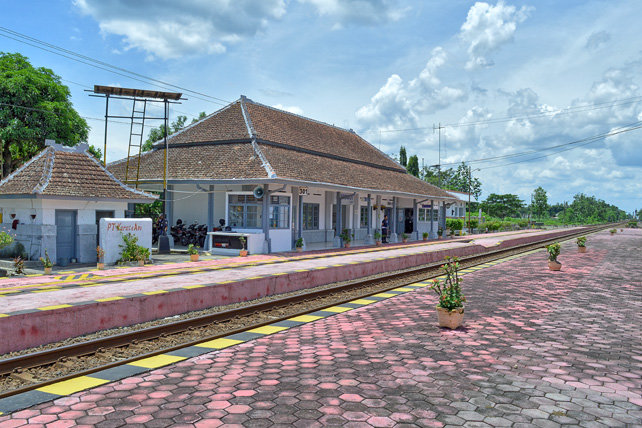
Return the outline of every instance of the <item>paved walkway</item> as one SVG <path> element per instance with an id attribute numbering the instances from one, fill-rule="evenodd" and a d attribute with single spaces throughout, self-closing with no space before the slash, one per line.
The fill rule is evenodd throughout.
<path id="1" fill-rule="evenodd" d="M 30 424 L 106 426 L 300 426 L 461 426 L 642 426 L 642 300 L 641 257 L 642 231 L 628 229 L 611 237 L 607 232 L 589 236 L 587 254 L 578 254 L 572 242 L 562 245 L 562 272 L 547 271 L 545 253 L 541 251 L 464 275 L 464 290 L 468 299 L 464 329 L 449 332 L 436 327 L 434 309 L 436 298 L 426 286 L 381 301 L 352 305 L 356 309 L 333 310 L 340 313 L 278 332 L 278 327 L 256 339 L 233 340 L 214 351 L 167 366 L 0 417 L 2 428 Z"/>

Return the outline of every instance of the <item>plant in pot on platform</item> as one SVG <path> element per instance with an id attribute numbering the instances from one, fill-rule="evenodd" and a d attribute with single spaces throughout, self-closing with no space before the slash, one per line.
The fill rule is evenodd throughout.
<path id="1" fill-rule="evenodd" d="M 548 265 L 550 270 L 555 271 L 559 271 L 562 265 L 558 262 L 557 258 L 560 253 L 561 245 L 558 243 L 552 243 L 554 244 L 546 245 L 546 249 L 548 253 Z"/>
<path id="2" fill-rule="evenodd" d="M 241 244 L 242 248 L 239 253 L 239 254 L 241 257 L 245 257 L 248 255 L 248 251 L 245 248 L 246 242 L 246 238 L 245 236 L 241 236 L 238 238 Z"/>
<path id="3" fill-rule="evenodd" d="M 97 269 L 100 270 L 104 270 L 104 261 L 105 251 L 99 246 L 96 247 L 97 259 Z"/>
<path id="4" fill-rule="evenodd" d="M 423 232 L 422 235 L 423 241 L 427 241 L 429 234 L 428 232 Z"/>
<path id="5" fill-rule="evenodd" d="M 445 272 L 446 276 L 443 282 L 437 279 L 433 280 L 430 288 L 440 297 L 436 307 L 438 318 L 439 326 L 454 329 L 458 328 L 463 322 L 464 314 L 464 305 L 466 299 L 461 290 L 461 279 L 458 275 L 459 261 L 458 257 L 446 257 L 446 263 L 440 267 Z"/>
<path id="6" fill-rule="evenodd" d="M 195 262 L 199 261 L 199 257 L 198 246 L 194 246 L 194 244 L 189 244 L 187 250 L 188 253 L 190 257 L 190 261 Z"/>
<path id="7" fill-rule="evenodd" d="M 144 266 L 145 262 L 149 259 L 150 253 L 149 249 L 145 247 L 141 246 L 137 246 L 135 253 L 135 257 L 138 262 L 139 267 L 140 266 Z"/>
<path id="8" fill-rule="evenodd" d="M 295 241 L 295 248 L 297 252 L 302 252 L 303 250 L 303 238 L 301 237 Z"/>
<path id="9" fill-rule="evenodd" d="M 441 240 L 442 239 L 443 229 L 444 228 L 440 227 L 438 229 L 438 240 Z"/>
<path id="10" fill-rule="evenodd" d="M 406 233 L 402 233 L 402 242 L 405 243 L 407 242 L 409 237 Z"/>
<path id="11" fill-rule="evenodd" d="M 40 261 L 42 262 L 44 270 L 44 274 L 48 275 L 52 273 L 52 270 L 53 264 L 48 255 L 48 253 L 46 249 L 45 250 L 45 257 L 40 257 Z"/>
<path id="12" fill-rule="evenodd" d="M 343 240 L 345 248 L 350 248 L 350 244 L 352 239 L 352 235 L 350 234 L 348 229 L 343 229 L 342 233 L 340 234 L 340 238 Z"/>
<path id="13" fill-rule="evenodd" d="M 613 228 L 615 229 L 610 229 L 610 234 L 613 235 L 617 232 L 617 229 Z"/>
<path id="14" fill-rule="evenodd" d="M 587 238 L 585 236 L 581 236 L 577 238 L 576 241 L 578 248 L 578 252 L 581 253 L 585 253 L 586 251 L 586 242 Z"/>
<path id="15" fill-rule="evenodd" d="M 382 236 L 380 232 L 379 231 L 375 231 L 374 234 L 374 238 L 376 246 L 381 246 L 382 244 Z"/>

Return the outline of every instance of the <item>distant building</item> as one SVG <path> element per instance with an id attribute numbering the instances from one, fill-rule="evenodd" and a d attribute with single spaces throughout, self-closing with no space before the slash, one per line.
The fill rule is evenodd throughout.
<path id="1" fill-rule="evenodd" d="M 470 203 L 476 203 L 478 202 L 474 195 L 464 192 L 450 190 L 445 191 L 450 194 L 458 200 L 455 201 L 446 208 L 446 214 L 447 218 L 451 218 L 464 219 L 467 215 L 467 211 L 466 207 L 470 198 Z M 477 217 L 477 213 L 471 213 L 471 217 Z"/>
<path id="2" fill-rule="evenodd" d="M 374 230 L 380 228 L 384 213 L 389 215 L 392 239 L 403 232 L 417 239 L 421 232 L 432 232 L 436 236 L 438 218 L 445 222 L 445 204 L 456 201 L 456 197 L 407 173 L 404 168 L 353 132 L 254 102 L 243 96 L 236 101 L 190 126 L 168 137 L 168 192 L 166 209 L 170 226 L 180 219 L 185 223 L 207 224 L 209 230 L 219 225 L 219 219 L 236 231 L 260 234 L 264 243 L 263 252 L 290 251 L 296 239 L 301 236 L 307 243 L 337 243 L 342 230 L 347 228 L 356 240 L 371 241 Z M 139 181 L 144 189 L 162 191 L 165 150 L 164 143 L 157 143 L 151 151 L 142 154 Z M 115 176 L 124 179 L 126 163 L 125 158 L 108 166 Z M 437 215 L 441 206 L 442 216 Z"/>

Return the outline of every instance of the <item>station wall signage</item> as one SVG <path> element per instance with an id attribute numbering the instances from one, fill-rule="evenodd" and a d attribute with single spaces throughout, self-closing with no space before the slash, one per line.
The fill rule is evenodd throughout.
<path id="1" fill-rule="evenodd" d="M 138 244 L 149 249 L 151 255 L 152 239 L 152 220 L 148 218 L 102 218 L 99 225 L 100 233 L 100 240 L 99 245 L 105 251 L 104 264 L 113 264 L 120 259 L 121 250 L 120 246 L 124 244 L 122 237 L 128 233 L 138 237 Z"/>

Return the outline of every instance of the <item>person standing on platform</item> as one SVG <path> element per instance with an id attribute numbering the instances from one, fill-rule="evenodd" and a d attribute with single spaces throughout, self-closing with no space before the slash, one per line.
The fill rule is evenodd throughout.
<path id="1" fill-rule="evenodd" d="M 384 219 L 383 217 L 381 228 L 382 226 L 382 243 L 387 243 L 388 229 L 388 216 L 386 215 L 384 215 Z"/>
<path id="2" fill-rule="evenodd" d="M 157 221 L 157 228 L 159 236 L 163 234 L 163 236 L 167 234 L 168 223 L 164 213 L 163 214 L 162 212 Z"/>

